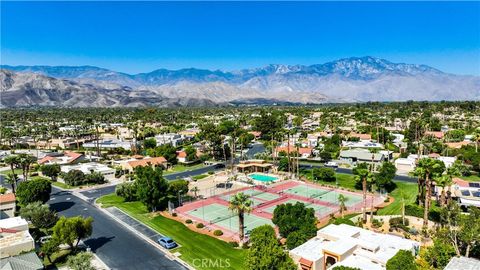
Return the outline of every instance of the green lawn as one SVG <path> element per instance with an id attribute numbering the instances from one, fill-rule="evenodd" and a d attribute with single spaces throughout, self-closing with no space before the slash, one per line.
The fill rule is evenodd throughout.
<path id="1" fill-rule="evenodd" d="M 336 173 L 335 175 L 337 179 L 338 183 L 339 186 L 342 187 L 350 189 L 355 190 L 355 176 L 351 174 Z M 336 183 L 335 181 L 331 182 L 323 181 L 314 181 L 317 183 L 329 185 L 335 185 Z M 310 180 L 312 180 L 311 171 L 307 171 L 304 175 L 305 176 Z"/>
<path id="2" fill-rule="evenodd" d="M 394 202 L 384 208 L 379 210 L 377 215 L 397 215 L 401 214 L 401 208 L 402 202 L 401 193 L 403 192 L 405 199 L 405 205 L 411 204 L 415 204 L 417 194 L 418 192 L 418 188 L 416 183 L 412 183 L 396 181 L 395 182 L 398 187 L 389 194 L 394 198 Z"/>
<path id="3" fill-rule="evenodd" d="M 171 237 L 182 246 L 171 252 L 181 252 L 180 258 L 193 266 L 196 261 L 198 266 L 199 259 L 209 259 L 213 263 L 209 266 L 195 268 L 200 269 L 216 269 L 214 261 L 225 264 L 227 259 L 230 264 L 230 269 L 243 269 L 244 254 L 245 250 L 232 248 L 230 244 L 212 237 L 194 232 L 187 228 L 184 224 L 161 216 L 157 216 L 153 218 L 148 214 L 145 206 L 139 202 L 124 202 L 122 198 L 115 195 L 107 195 L 98 199 L 97 202 L 101 203 L 105 206 L 116 206 L 130 215 L 135 218 L 146 224 L 160 233 Z"/>
<path id="4" fill-rule="evenodd" d="M 202 163 L 199 164 L 190 165 L 186 165 L 180 164 L 175 165 L 164 172 L 164 176 L 165 175 L 182 172 L 190 170 L 198 169 L 206 166 Z"/>
<path id="5" fill-rule="evenodd" d="M 200 180 L 205 178 L 209 176 L 208 174 L 200 174 L 202 175 L 197 175 L 192 177 L 192 179 L 196 180 Z"/>

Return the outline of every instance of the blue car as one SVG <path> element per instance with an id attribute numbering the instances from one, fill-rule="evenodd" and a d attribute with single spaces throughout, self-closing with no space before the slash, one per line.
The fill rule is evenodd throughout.
<path id="1" fill-rule="evenodd" d="M 171 249 L 176 247 L 178 246 L 177 243 L 170 238 L 168 237 L 161 237 L 163 238 L 159 238 L 157 241 L 161 246 L 167 249 Z"/>

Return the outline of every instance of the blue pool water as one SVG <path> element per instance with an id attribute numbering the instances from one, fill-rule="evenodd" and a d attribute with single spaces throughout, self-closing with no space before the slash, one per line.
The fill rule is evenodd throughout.
<path id="1" fill-rule="evenodd" d="M 261 174 L 252 173 L 254 174 L 250 174 L 249 177 L 257 181 L 266 182 L 274 181 L 278 179 L 279 178 L 271 176 L 267 175 Z"/>

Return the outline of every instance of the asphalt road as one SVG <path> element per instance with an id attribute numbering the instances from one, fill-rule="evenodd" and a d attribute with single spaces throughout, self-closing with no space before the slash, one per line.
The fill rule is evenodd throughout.
<path id="1" fill-rule="evenodd" d="M 223 165 L 212 165 L 188 171 L 177 173 L 166 175 L 164 176 L 166 180 L 170 180 L 171 181 L 184 178 L 202 174 L 207 173 L 211 171 L 219 170 L 223 168 Z M 80 193 L 88 198 L 91 203 L 96 199 L 102 196 L 107 195 L 114 192 L 116 186 L 110 186 L 94 189 L 84 191 L 80 192 Z"/>
<path id="2" fill-rule="evenodd" d="M 54 210 L 60 214 L 68 217 L 80 215 L 86 217 L 90 216 L 94 219 L 92 236 L 88 239 L 84 241 L 99 257 L 102 260 L 113 270 L 120 269 L 136 269 L 140 270 L 151 269 L 187 269 L 180 264 L 166 257 L 164 253 L 118 223 L 109 216 L 102 212 L 91 204 L 86 202 L 75 196 L 69 191 L 62 191 L 53 187 L 50 201 L 48 202 Z"/>
<path id="3" fill-rule="evenodd" d="M 249 159 L 253 159 L 255 158 L 255 154 L 264 152 L 265 150 L 265 148 L 263 144 L 258 142 L 259 143 L 256 143 L 252 144 L 251 148 L 248 149 L 246 153 L 246 157 Z"/>

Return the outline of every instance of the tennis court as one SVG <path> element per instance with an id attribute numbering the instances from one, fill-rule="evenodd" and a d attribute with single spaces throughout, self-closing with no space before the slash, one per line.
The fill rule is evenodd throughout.
<path id="1" fill-rule="evenodd" d="M 305 204 L 307 208 L 313 208 L 315 212 L 318 216 L 323 216 L 328 214 L 335 210 L 337 210 L 329 207 L 310 203 L 303 201 L 294 199 L 290 199 L 281 203 L 282 204 L 286 204 L 288 203 L 295 204 L 298 202 Z M 271 214 L 272 214 L 277 206 L 278 205 L 274 205 L 267 208 L 261 210 Z"/>
<path id="2" fill-rule="evenodd" d="M 187 214 L 200 220 L 202 220 L 206 223 L 210 224 L 214 224 L 228 230 L 233 231 L 237 231 L 239 223 L 238 219 L 238 215 L 233 212 L 229 210 L 227 206 L 216 203 L 206 205 L 190 211 Z M 268 219 L 251 214 L 245 214 L 245 233 L 257 227 L 267 224 L 273 226 L 273 223 Z"/>
<path id="3" fill-rule="evenodd" d="M 304 184 L 299 184 L 295 186 L 284 190 L 285 193 L 290 194 L 296 195 L 308 198 L 315 198 L 313 199 L 324 201 L 329 203 L 338 204 L 338 198 L 339 194 L 343 194 L 347 199 L 346 206 L 351 206 L 361 202 L 363 197 L 347 193 L 340 193 L 335 189 L 325 189 Z"/>
<path id="4" fill-rule="evenodd" d="M 249 196 L 254 201 L 254 205 L 258 205 L 260 203 L 264 201 L 270 201 L 276 199 L 280 197 L 279 195 L 262 191 L 260 190 L 248 189 L 241 192 Z M 221 196 L 222 199 L 228 202 L 229 202 L 231 198 L 234 194 L 229 194 L 227 195 Z"/>

